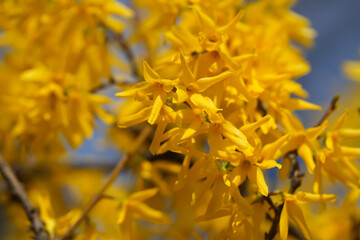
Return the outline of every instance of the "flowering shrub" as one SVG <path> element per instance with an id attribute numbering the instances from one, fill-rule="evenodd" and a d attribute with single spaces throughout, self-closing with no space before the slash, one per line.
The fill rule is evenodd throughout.
<path id="1" fill-rule="evenodd" d="M 296 80 L 311 70 L 303 55 L 303 47 L 311 47 L 316 34 L 307 19 L 293 12 L 291 0 L 225 1 L 207 0 L 148 1 L 135 0 L 130 8 L 114 0 L 17 0 L 5 0 L 0 3 L 1 44 L 5 52 L 0 67 L 0 111 L 4 117 L 0 122 L 1 170 L 7 184 L 21 204 L 16 205 L 5 191 L 1 196 L 7 213 L 14 218 L 13 232 L 6 237 L 10 239 L 24 239 L 31 235 L 41 239 L 172 239 L 356 239 L 360 221 L 357 203 L 360 193 L 359 169 L 354 159 L 360 156 L 360 150 L 346 139 L 360 137 L 360 129 L 346 128 L 347 110 L 336 120 L 327 121 L 337 107 L 338 96 L 334 97 L 322 119 L 312 127 L 305 128 L 294 112 L 300 110 L 321 110 L 320 106 L 306 101 L 307 93 Z M 123 155 L 104 183 L 105 168 L 77 168 L 63 158 L 65 153 L 80 146 L 86 138 L 92 138 L 97 117 L 109 126 L 103 138 L 113 143 Z M 352 79 L 359 80 L 359 62 L 349 62 L 344 65 L 345 71 Z M 115 179 L 124 167 L 131 170 L 133 186 L 128 186 Z M 338 196 L 332 187 L 335 180 L 346 186 L 347 196 Z M 101 90 L 111 86 L 120 88 L 113 99 Z M 20 167 L 20 174 L 14 174 L 8 163 Z M 105 105 L 121 101 L 110 109 Z M 18 178 L 24 182 L 26 191 L 22 189 Z M 26 225 L 30 225 L 32 232 L 26 232 Z"/>

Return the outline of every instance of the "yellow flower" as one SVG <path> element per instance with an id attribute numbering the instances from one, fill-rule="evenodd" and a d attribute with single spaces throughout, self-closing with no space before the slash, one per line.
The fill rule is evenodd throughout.
<path id="1" fill-rule="evenodd" d="M 355 81 L 360 81 L 360 62 L 352 61 L 348 61 L 343 65 L 343 69 L 348 78 Z"/>
<path id="2" fill-rule="evenodd" d="M 314 155 L 313 150 L 320 150 L 319 144 L 317 143 L 317 139 L 322 133 L 328 125 L 328 121 L 325 121 L 318 126 L 313 128 L 305 129 L 299 121 L 293 117 L 289 111 L 283 110 L 281 113 L 281 124 L 285 127 L 286 132 L 290 133 L 290 138 L 279 151 L 277 156 L 281 156 L 290 151 L 297 149 L 298 154 L 304 161 L 307 167 L 308 173 L 314 174 L 315 164 L 313 156 Z"/>
<path id="3" fill-rule="evenodd" d="M 141 170 L 140 171 L 140 175 L 143 179 L 151 181 L 156 185 L 160 193 L 165 196 L 172 196 L 172 191 L 171 186 L 172 188 L 171 178 L 163 178 L 162 175 L 163 173 L 172 174 L 176 175 L 179 174 L 181 167 L 180 165 L 174 163 L 170 163 L 166 161 L 165 161 L 158 160 L 153 163 L 152 163 L 148 161 L 142 161 L 140 166 Z"/>
<path id="4" fill-rule="evenodd" d="M 131 89 L 116 94 L 115 97 L 134 97 L 134 99 L 152 107 L 145 108 L 141 111 L 135 114 L 124 119 L 120 119 L 119 126 L 130 126 L 146 120 L 152 125 L 157 121 L 161 110 L 166 114 L 169 110 L 170 116 L 173 111 L 169 109 L 169 107 L 165 105 L 167 98 L 172 96 L 172 91 L 175 85 L 175 80 L 161 79 L 159 75 L 152 69 L 150 67 L 146 61 L 143 61 L 143 65 L 144 75 L 145 82 L 138 83 Z"/>
<path id="5" fill-rule="evenodd" d="M 326 148 L 323 149 L 316 154 L 316 167 L 314 187 L 314 191 L 321 194 L 322 188 L 322 180 L 321 171 L 324 170 L 329 177 L 333 177 L 338 179 L 348 186 L 356 188 L 360 185 L 359 178 L 360 180 L 360 175 L 359 171 L 356 166 L 351 159 L 351 158 L 360 156 L 360 149 L 355 147 L 342 146 L 341 141 L 346 139 L 358 137 L 360 136 L 358 129 L 342 128 L 348 116 L 347 110 L 338 120 L 331 130 L 326 133 L 326 137 L 325 142 Z"/>
<path id="6" fill-rule="evenodd" d="M 301 209 L 298 203 L 307 202 L 332 202 L 338 199 L 336 196 L 331 194 L 319 194 L 305 193 L 300 191 L 293 195 L 284 193 L 284 204 L 282 209 L 281 214 L 279 225 L 280 231 L 280 239 L 284 240 L 288 239 L 288 224 L 289 218 L 293 220 L 297 225 L 302 233 L 305 239 L 311 239 L 311 236 Z"/>
<path id="7" fill-rule="evenodd" d="M 120 225 L 124 239 L 136 239 L 136 235 L 137 235 L 133 226 L 133 218 L 142 219 L 158 224 L 168 224 L 171 220 L 170 216 L 158 210 L 152 208 L 143 203 L 146 200 L 153 197 L 160 191 L 156 188 L 151 188 L 153 189 L 148 189 L 136 192 L 129 196 L 122 204 L 117 223 Z"/>
<path id="8" fill-rule="evenodd" d="M 45 223 L 46 229 L 49 233 L 51 237 L 59 236 L 63 235 L 67 231 L 69 227 L 73 225 L 81 215 L 81 209 L 74 209 L 69 212 L 65 215 L 60 217 L 56 217 L 53 208 L 51 204 L 50 197 L 47 193 L 42 193 L 34 191 L 33 193 L 37 198 L 38 203 L 39 207 L 40 217 Z"/>
<path id="9" fill-rule="evenodd" d="M 360 149 L 351 147 L 341 146 L 340 142 L 345 139 L 360 137 L 360 130 L 358 129 L 342 128 L 342 127 L 346 120 L 348 116 L 348 112 L 346 111 L 338 120 L 334 127 L 329 131 L 327 132 L 326 137 L 326 147 L 336 154 L 343 157 L 356 157 L 360 156 Z"/>
<path id="10" fill-rule="evenodd" d="M 243 15 L 243 12 L 239 12 L 234 18 L 229 21 L 226 25 L 220 26 L 200 8 L 194 7 L 195 22 L 196 29 L 199 29 L 199 32 L 193 33 L 189 32 L 190 27 L 174 27 L 168 32 L 165 35 L 168 41 L 169 41 L 176 47 L 181 47 L 187 53 L 196 52 L 200 52 L 203 50 L 210 51 L 218 50 L 220 45 L 224 43 L 227 39 L 227 33 L 232 30 L 235 24 L 237 24 L 239 20 Z"/>

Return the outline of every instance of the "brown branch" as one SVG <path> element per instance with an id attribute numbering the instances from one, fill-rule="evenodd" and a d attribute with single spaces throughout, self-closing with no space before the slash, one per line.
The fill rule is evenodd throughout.
<path id="1" fill-rule="evenodd" d="M 299 187 L 300 187 L 302 182 L 302 178 L 304 175 L 300 170 L 299 164 L 297 160 L 297 150 L 288 152 L 284 157 L 287 158 L 291 161 L 292 168 L 289 177 L 291 179 L 291 183 L 289 191 L 290 194 L 294 194 Z M 282 209 L 284 204 L 279 205 L 281 206 L 276 207 L 273 203 L 270 197 L 263 198 L 267 201 L 275 212 L 275 216 L 272 221 L 272 225 L 268 233 L 265 234 L 265 239 L 270 240 L 274 238 L 278 231 L 278 227 L 280 219 Z M 340 97 L 341 96 L 337 95 L 332 98 L 330 105 L 324 115 L 316 126 L 320 126 L 336 109 Z"/>
<path id="2" fill-rule="evenodd" d="M 134 142 L 133 147 L 130 153 L 124 156 L 122 160 L 120 160 L 110 174 L 109 178 L 107 180 L 103 186 L 99 191 L 99 192 L 95 194 L 88 205 L 83 211 L 81 215 L 74 225 L 71 226 L 64 235 L 59 238 L 59 240 L 65 240 L 70 238 L 73 233 L 87 217 L 88 215 L 91 211 L 102 198 L 104 198 L 106 190 L 113 184 L 119 174 L 131 157 L 130 155 L 135 152 L 136 152 L 138 148 L 140 148 L 142 144 L 147 137 L 151 132 L 152 130 L 150 126 L 146 126 L 144 129 Z"/>
<path id="3" fill-rule="evenodd" d="M 290 194 L 294 194 L 297 189 L 301 186 L 301 181 L 304 174 L 301 173 L 298 161 L 297 160 L 297 152 L 296 150 L 288 152 L 284 157 L 290 159 L 292 168 L 289 177 L 291 179 L 291 183 L 289 191 Z M 270 205 L 275 212 L 275 216 L 273 220 L 272 219 L 272 224 L 270 229 L 268 233 L 265 234 L 265 239 L 268 240 L 272 240 L 276 235 L 278 231 L 278 227 L 280 219 L 281 214 L 284 204 L 282 204 L 277 207 L 275 206 L 270 197 L 264 197 L 264 198 Z"/>
<path id="4" fill-rule="evenodd" d="M 110 77 L 109 81 L 105 83 L 101 84 L 95 88 L 90 91 L 91 93 L 95 93 L 102 90 L 107 88 L 116 84 L 115 79 L 112 77 Z"/>
<path id="5" fill-rule="evenodd" d="M 270 204 L 271 210 L 272 208 L 275 212 L 276 213 L 278 209 L 277 208 L 270 197 L 268 196 L 263 196 L 263 198 L 267 203 L 268 201 L 269 206 Z"/>
<path id="6" fill-rule="evenodd" d="M 262 102 L 259 98 L 257 102 L 257 106 L 256 110 L 259 111 L 262 116 L 265 116 L 267 113 L 267 111 L 264 105 L 263 100 Z"/>
<path id="7" fill-rule="evenodd" d="M 305 174 L 301 173 L 299 164 L 297 160 L 297 150 L 296 150 L 288 152 L 285 156 L 285 158 L 288 158 L 291 162 L 291 171 L 289 175 L 289 177 L 291 180 L 289 192 L 290 194 L 294 194 L 296 191 L 301 185 L 301 180 L 304 175 Z M 278 227 L 280 219 L 282 209 L 284 205 L 285 204 L 281 204 L 278 208 L 274 208 L 274 204 L 270 204 L 272 203 L 271 198 L 267 197 L 266 199 L 275 211 L 275 216 L 272 223 L 269 233 L 265 234 L 265 238 L 266 240 L 270 240 L 274 238 L 278 230 Z M 336 95 L 331 101 L 330 105 L 325 114 L 321 119 L 319 123 L 315 126 L 319 126 L 336 110 L 337 106 L 337 102 L 339 101 L 340 96 Z"/>
<path id="8" fill-rule="evenodd" d="M 301 240 L 305 240 L 305 239 L 302 234 L 299 230 L 299 229 L 294 226 L 294 225 L 289 222 L 288 231 L 289 236 L 291 236 L 295 238 L 296 239 Z M 269 221 L 273 221 L 273 219 L 267 212 L 266 215 L 266 219 L 271 220 Z"/>
<path id="9" fill-rule="evenodd" d="M 337 104 L 340 98 L 340 95 L 335 95 L 332 99 L 329 106 L 324 115 L 316 126 L 320 126 L 336 109 L 337 108 Z"/>
<path id="10" fill-rule="evenodd" d="M 302 178 L 304 175 L 300 170 L 299 164 L 297 160 L 297 150 L 296 150 L 288 152 L 285 156 L 285 158 L 288 158 L 291 162 L 292 169 L 289 175 L 290 180 L 291 178 L 291 183 L 290 188 L 288 192 L 293 195 L 299 187 L 300 187 L 302 182 Z M 266 197 L 266 199 L 270 205 L 275 211 L 275 216 L 272 223 L 269 233 L 266 233 L 265 238 L 266 240 L 270 240 L 274 238 L 278 231 L 278 227 L 280 219 L 282 209 L 284 204 L 282 204 L 278 207 L 275 207 L 270 197 Z M 316 126 L 320 126 L 336 109 L 337 107 L 337 103 L 340 97 L 341 96 L 338 95 L 334 96 L 325 114 Z"/>
<path id="11" fill-rule="evenodd" d="M 139 72 L 135 56 L 128 43 L 122 34 L 115 34 L 114 38 L 116 42 L 123 50 L 129 62 L 130 67 L 133 75 L 139 78 Z M 116 84 L 114 77 L 110 77 L 109 81 L 98 86 L 90 91 L 91 93 L 95 93 L 108 87 L 112 86 Z"/>
<path id="12" fill-rule="evenodd" d="M 352 226 L 351 229 L 351 233 L 352 239 L 357 240 L 359 240 L 360 238 L 360 221 L 359 217 L 355 216 L 357 215 L 352 215 L 351 218 L 351 222 Z"/>
<path id="13" fill-rule="evenodd" d="M 116 33 L 115 38 L 116 41 L 123 50 L 129 62 L 132 72 L 133 75 L 139 77 L 139 72 L 135 56 L 128 43 L 122 34 L 117 34 Z"/>
<path id="14" fill-rule="evenodd" d="M 265 233 L 265 239 L 268 240 L 272 240 L 274 238 L 278 231 L 278 227 L 280 219 L 281 214 L 284 204 L 282 204 L 280 205 L 274 209 L 275 211 L 275 215 L 273 220 L 272 225 L 268 233 Z M 272 202 L 271 198 L 267 197 L 268 200 L 269 198 L 271 202 Z"/>
<path id="15" fill-rule="evenodd" d="M 301 186 L 301 180 L 304 175 L 300 170 L 299 164 L 297 161 L 297 152 L 295 149 L 294 151 L 288 152 L 285 157 L 289 158 L 291 162 L 292 169 L 289 175 L 290 180 L 291 178 L 291 183 L 289 191 L 289 193 L 294 194 L 297 189 Z"/>
<path id="16" fill-rule="evenodd" d="M 67 231 L 64 235 L 59 238 L 60 240 L 64 240 L 69 238 L 75 230 L 87 217 L 87 216 L 90 212 L 103 197 L 105 193 L 109 186 L 113 185 L 112 184 L 115 180 L 117 176 L 123 168 L 129 159 L 129 155 L 125 155 L 123 159 L 118 163 L 111 173 L 108 179 L 105 183 L 104 185 L 98 193 L 94 194 L 94 195 L 91 200 L 87 207 L 83 210 L 82 214 L 79 218 Z"/>
<path id="17" fill-rule="evenodd" d="M 48 240 L 49 236 L 45 229 L 44 222 L 40 219 L 39 214 L 30 201 L 23 187 L 19 181 L 8 163 L 0 156 L 0 170 L 3 177 L 12 193 L 19 201 L 26 213 L 28 220 L 32 223 L 30 228 L 35 234 L 34 238 L 38 240 Z"/>
<path id="18" fill-rule="evenodd" d="M 289 223 L 288 232 L 288 234 L 292 236 L 297 239 L 301 240 L 305 240 L 305 239 L 300 230 L 295 226 Z"/>
<path id="19" fill-rule="evenodd" d="M 270 196 L 271 195 L 278 195 L 275 193 L 270 194 L 269 192 L 269 196 L 261 196 L 254 200 L 251 204 L 254 204 L 259 202 L 260 201 L 263 203 L 265 200 L 269 205 L 271 210 L 272 209 L 273 210 L 275 214 L 274 218 L 271 218 L 269 214 L 267 212 L 267 216 L 272 222 L 272 224 L 270 229 L 268 233 L 265 233 L 265 240 L 272 240 L 275 236 L 278 230 L 278 227 L 280 219 L 282 209 L 284 204 L 282 204 L 278 206 L 275 205 Z"/>

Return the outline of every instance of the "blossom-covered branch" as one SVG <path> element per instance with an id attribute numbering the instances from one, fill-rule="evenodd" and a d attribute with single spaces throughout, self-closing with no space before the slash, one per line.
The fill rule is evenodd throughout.
<path id="1" fill-rule="evenodd" d="M 351 116 L 347 110 L 335 121 L 330 116 L 337 107 L 338 96 L 334 98 L 324 116 L 316 126 L 308 128 L 297 115 L 298 110 L 322 110 L 320 106 L 305 100 L 309 96 L 298 79 L 308 73 L 311 67 L 305 58 L 304 47 L 312 46 L 316 35 L 309 21 L 292 10 L 293 0 L 258 0 L 254 1 L 214 0 L 179 0 L 175 1 L 153 0 L 138 0 L 128 3 L 132 9 L 116 0 L 72 0 L 50 1 L 26 0 L 5 0 L 0 2 L 0 45 L 8 46 L 0 66 L 0 113 L 5 116 L 0 123 L 0 150 L 3 157 L 19 163 L 33 155 L 34 161 L 25 161 L 36 167 L 22 166 L 31 178 L 27 186 L 30 200 L 39 210 L 39 214 L 51 239 L 129 239 L 134 240 L 158 238 L 175 239 L 264 239 L 287 239 L 297 229 L 305 239 L 324 238 L 324 232 L 318 233 L 319 224 L 312 212 L 312 203 L 332 203 L 338 199 L 326 181 L 338 180 L 349 187 L 346 198 L 339 198 L 346 207 L 338 208 L 341 216 L 348 220 L 360 194 L 360 171 L 354 159 L 360 157 L 360 148 L 345 140 L 360 137 L 360 129 L 345 127 Z M 70 168 L 62 156 L 83 145 L 85 139 L 92 139 L 96 141 L 92 150 L 113 151 L 115 156 L 124 156 L 112 170 L 106 181 L 107 169 L 99 167 Z M 122 100 L 100 95 L 112 91 L 99 91 L 116 84 L 119 91 L 115 96 Z M 354 79 L 358 79 L 357 62 L 346 64 L 347 71 Z M 86 159 L 79 164 L 97 165 L 97 158 L 85 151 Z M 129 170 L 118 184 L 113 184 L 125 165 Z M 97 131 L 99 117 L 106 125 L 106 131 Z M 18 209 L 6 208 L 8 215 L 17 216 Z M 83 203 L 90 198 L 84 209 L 75 208 Z M 337 212 L 329 209 L 334 219 L 338 219 Z M 16 229 L 22 229 L 21 224 L 15 221 Z M 67 162 L 74 162 L 70 153 Z M 287 180 L 290 186 L 279 183 Z M 320 217 L 327 212 L 318 211 Z"/>

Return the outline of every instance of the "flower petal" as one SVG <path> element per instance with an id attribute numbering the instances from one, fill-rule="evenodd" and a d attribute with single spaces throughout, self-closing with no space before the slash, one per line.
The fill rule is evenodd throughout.
<path id="1" fill-rule="evenodd" d="M 195 78 L 189 67 L 186 62 L 185 58 L 182 51 L 180 49 L 180 55 L 182 70 L 183 75 L 182 75 L 181 79 L 185 84 L 191 83 L 195 81 Z"/>
<path id="2" fill-rule="evenodd" d="M 296 194 L 296 198 L 300 201 L 311 202 L 333 202 L 337 200 L 339 198 L 335 195 L 331 194 L 318 194 L 308 193 L 300 191 L 299 190 Z"/>
<path id="3" fill-rule="evenodd" d="M 284 203 L 280 217 L 279 225 L 280 235 L 280 239 L 283 240 L 287 240 L 288 234 L 288 218 L 287 205 L 287 201 L 284 202 L 286 203 Z"/>
<path id="4" fill-rule="evenodd" d="M 183 140 L 187 138 L 192 137 L 199 129 L 201 125 L 201 121 L 199 120 L 194 120 L 190 125 L 185 131 L 181 137 L 181 140 Z"/>
<path id="5" fill-rule="evenodd" d="M 156 224 L 168 224 L 171 220 L 171 219 L 169 215 L 158 210 L 152 208 L 141 202 L 129 202 L 129 208 L 131 207 L 132 212 L 136 213 L 137 216 L 141 218 Z"/>
<path id="6" fill-rule="evenodd" d="M 265 161 L 257 163 L 255 164 L 262 169 L 270 169 L 276 167 L 279 169 L 283 168 L 282 167 L 282 165 L 278 163 L 274 160 L 265 160 Z"/>
<path id="7" fill-rule="evenodd" d="M 269 115 L 267 115 L 257 121 L 253 123 L 247 124 L 241 127 L 240 130 L 245 134 L 249 134 L 253 132 L 257 129 L 262 125 L 269 121 L 271 118 L 271 116 Z"/>
<path id="8" fill-rule="evenodd" d="M 191 102 L 197 107 L 203 109 L 208 110 L 213 113 L 216 113 L 222 109 L 217 108 L 214 103 L 210 98 L 202 96 L 201 94 L 192 94 L 190 98 Z"/>
<path id="9" fill-rule="evenodd" d="M 259 192 L 263 195 L 266 196 L 268 196 L 268 187 L 265 181 L 264 176 L 262 171 L 259 167 L 255 166 L 251 166 L 251 168 L 247 173 L 248 176 L 250 180 L 257 184 Z"/>
<path id="10" fill-rule="evenodd" d="M 123 128 L 129 127 L 140 123 L 144 121 L 146 121 L 146 119 L 148 119 L 150 113 L 151 113 L 152 108 L 151 106 L 142 109 L 136 113 L 132 115 L 121 117 L 118 122 L 118 127 Z"/>
<path id="11" fill-rule="evenodd" d="M 144 59 L 143 61 L 143 65 L 144 77 L 145 81 L 150 82 L 154 82 L 152 81 L 156 80 L 160 79 L 160 77 L 149 65 Z"/>
<path id="12" fill-rule="evenodd" d="M 301 144 L 299 148 L 298 147 L 298 152 L 299 156 L 303 159 L 306 164 L 308 172 L 311 174 L 313 174 L 314 173 L 315 165 L 313 157 L 313 154 L 311 148 L 306 144 Z"/>
<path id="13" fill-rule="evenodd" d="M 159 189 L 157 188 L 152 188 L 144 190 L 143 190 L 136 192 L 132 194 L 131 195 L 128 199 L 132 201 L 144 201 L 155 196 L 159 191 Z"/>
<path id="14" fill-rule="evenodd" d="M 155 99 L 155 101 L 154 101 L 151 113 L 148 119 L 148 123 L 152 125 L 153 125 L 158 118 L 160 112 L 164 104 L 164 100 L 162 96 L 160 95 L 158 95 Z"/>
<path id="15" fill-rule="evenodd" d="M 247 140 L 247 137 L 238 129 L 234 126 L 228 121 L 224 120 L 223 127 L 223 135 L 228 138 L 236 145 L 241 149 L 245 149 L 248 148 L 249 144 Z"/>
<path id="16" fill-rule="evenodd" d="M 160 146 L 161 140 L 161 138 L 164 132 L 167 125 L 167 123 L 163 121 L 159 121 L 157 127 L 151 144 L 149 148 L 150 152 L 154 155 L 158 152 Z"/>
<path id="17" fill-rule="evenodd" d="M 219 82 L 228 78 L 234 74 L 230 71 L 226 71 L 218 75 L 211 77 L 202 78 L 197 80 L 196 83 L 198 85 L 200 93 L 204 91 L 213 85 Z"/>
<path id="18" fill-rule="evenodd" d="M 328 121 L 327 120 L 323 122 L 321 122 L 323 123 L 319 126 L 312 128 L 306 129 L 306 133 L 308 137 L 312 140 L 316 140 L 325 129 L 328 125 Z"/>
<path id="19" fill-rule="evenodd" d="M 296 223 L 303 235 L 305 239 L 311 239 L 311 236 L 301 209 L 296 203 L 295 201 L 293 202 L 289 202 L 291 201 L 287 202 L 288 206 L 287 205 L 288 213 L 289 217 Z"/>

